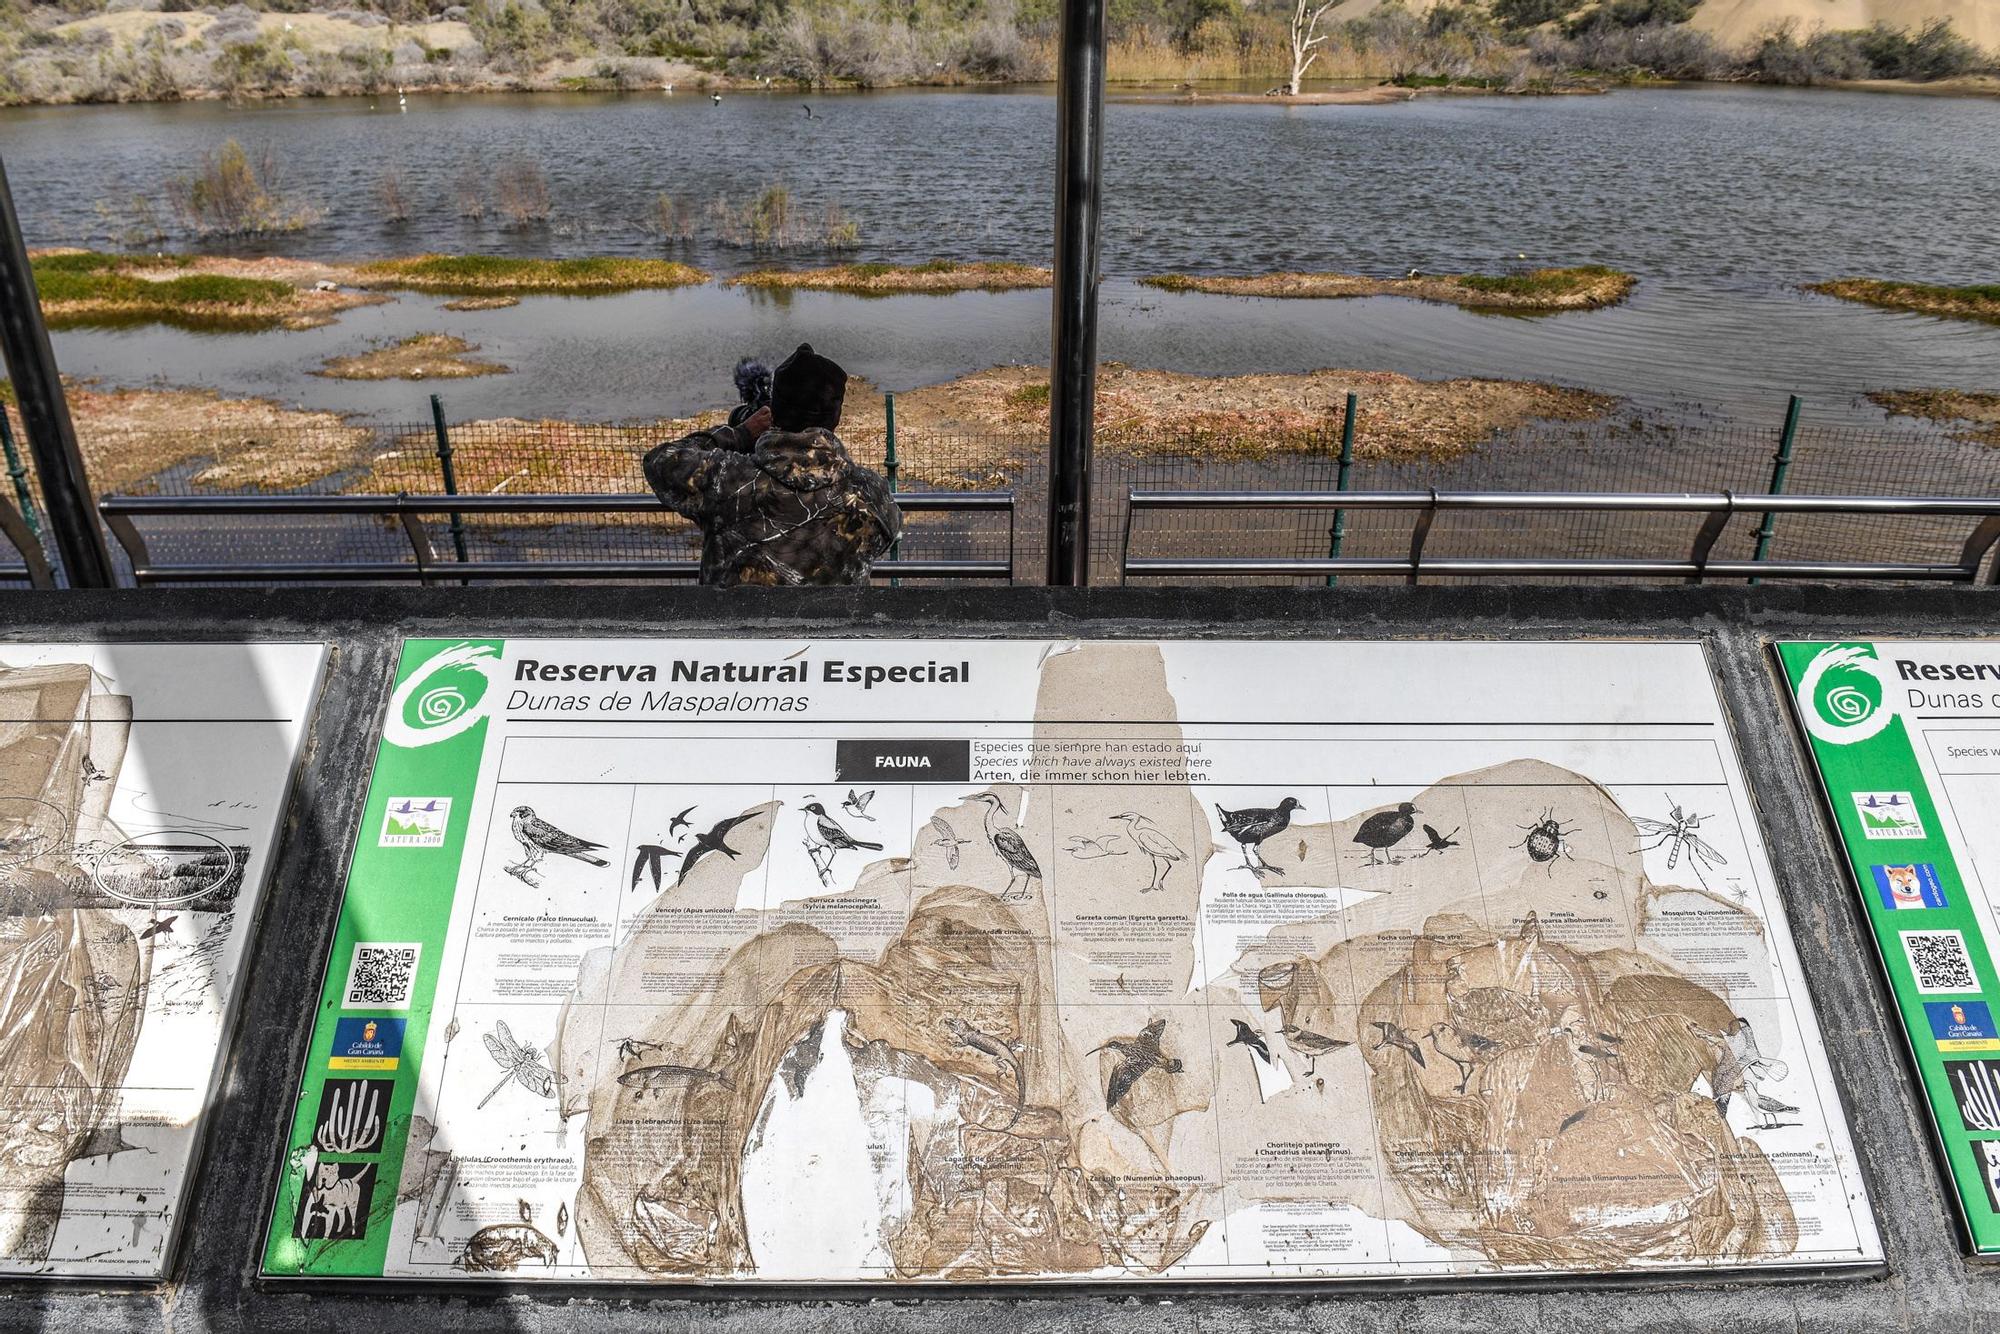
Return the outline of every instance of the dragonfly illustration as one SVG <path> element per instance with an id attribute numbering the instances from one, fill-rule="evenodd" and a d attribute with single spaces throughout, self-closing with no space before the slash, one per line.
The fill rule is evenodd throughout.
<path id="1" fill-rule="evenodd" d="M 554 1098 L 556 1085 L 565 1082 L 563 1077 L 552 1070 L 539 1049 L 518 1043 L 504 1020 L 496 1021 L 495 1032 L 481 1035 L 482 1041 L 495 1062 L 507 1071 L 477 1106 L 480 1110 L 511 1082 L 515 1082 L 544 1098 Z"/>

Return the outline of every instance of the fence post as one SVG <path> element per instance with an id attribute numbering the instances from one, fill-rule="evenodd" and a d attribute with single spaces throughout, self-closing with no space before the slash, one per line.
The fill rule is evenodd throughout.
<path id="1" fill-rule="evenodd" d="M 453 457 L 453 453 L 440 396 L 432 393 L 430 399 L 436 442 L 436 453 L 440 462 L 444 492 L 449 495 L 458 494 Z M 450 531 L 457 560 L 461 563 L 468 561 L 461 515 L 455 511 L 449 514 Z"/>
<path id="2" fill-rule="evenodd" d="M 12 482 L 21 515 L 31 535 L 40 537 L 40 526 L 33 503 L 32 494 L 27 484 L 27 469 L 18 452 L 6 412 L 0 408 L 0 453 L 4 453 L 5 468 Z"/>
<path id="3" fill-rule="evenodd" d="M 1357 394 L 1349 392 L 1346 396 L 1340 453 L 1338 463 L 1336 491 L 1343 492 L 1349 489 L 1349 480 L 1353 457 L 1354 426 L 1357 407 Z M 1329 559 L 1338 558 L 1343 544 L 1346 522 L 1344 509 L 1336 509 L 1330 533 Z M 1329 573 L 1325 581 L 1327 588 L 1337 585 L 1337 575 Z"/>
<path id="4" fill-rule="evenodd" d="M 896 438 L 894 393 L 885 392 L 884 397 L 886 441 L 884 463 L 885 480 L 889 491 L 892 495 L 898 490 L 898 460 Z M 892 543 L 889 554 L 892 561 L 900 559 L 900 536 Z M 892 576 L 890 583 L 891 588 L 900 586 L 900 579 Z"/>
<path id="5" fill-rule="evenodd" d="M 1795 394 L 1790 396 L 1778 448 L 1773 458 L 1774 463 L 1768 493 L 1775 496 L 1783 493 L 1793 454 L 1794 443 L 1802 405 L 1800 397 Z M 1761 562 L 1765 560 L 1774 532 L 1776 512 L 1766 511 L 1757 534 L 1752 561 Z M 1748 582 L 1753 586 L 1761 582 L 1753 577 Z"/>

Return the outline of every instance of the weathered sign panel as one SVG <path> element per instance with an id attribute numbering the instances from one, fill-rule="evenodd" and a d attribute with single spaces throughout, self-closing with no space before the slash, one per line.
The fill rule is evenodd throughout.
<path id="1" fill-rule="evenodd" d="M 1973 1250 L 2000 1254 L 2000 975 L 1996 975 L 1995 893 L 2000 891 L 2000 641 L 1782 643 L 1778 649 L 1838 833 L 1867 913 L 1926 1098 Z"/>
<path id="2" fill-rule="evenodd" d="M 0 1272 L 65 1277 L 157 1278 L 164 1272 L 187 1199 L 191 1163 L 232 1018 L 244 951 L 255 924 L 277 830 L 325 653 L 321 644 L 0 644 L 0 1122 Z"/>
<path id="3" fill-rule="evenodd" d="M 265 1273 L 283 1276 L 715 1283 L 1311 1279 L 1823 1267 L 1878 1264 L 1882 1251 L 1708 662 L 1698 644 L 496 639 L 409 641 L 389 705 L 270 1227 Z"/>

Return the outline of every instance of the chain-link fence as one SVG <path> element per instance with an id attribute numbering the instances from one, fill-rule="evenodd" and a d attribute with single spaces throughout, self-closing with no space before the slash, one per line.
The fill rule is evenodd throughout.
<path id="1" fill-rule="evenodd" d="M 528 494 L 644 491 L 644 451 L 675 431 L 663 425 L 488 421 L 451 425 L 441 438 L 433 423 L 102 435 L 84 440 L 99 492 L 154 495 L 400 493 Z M 1504 430 L 1477 447 L 1419 458 L 1382 456 L 1370 448 L 1364 400 L 1347 489 L 1763 493 L 1770 489 L 1782 431 L 1713 421 L 1696 412 L 1668 424 L 1622 418 Z M 1339 419 L 1318 434 L 1280 439 L 1195 435 L 1099 446 L 1093 472 L 1092 578 L 1116 583 L 1127 539 L 1135 557 L 1325 557 L 1332 544 L 1326 511 L 1147 512 L 1128 525 L 1126 497 L 1131 490 L 1336 490 L 1341 480 Z M 846 433 L 849 450 L 907 490 L 1012 490 L 1019 520 L 1011 526 L 988 515 L 911 515 L 899 555 L 908 559 L 1010 559 L 1021 580 L 1038 581 L 1046 564 L 1047 443 L 1040 433 L 946 434 L 905 429 L 892 441 L 878 428 Z M 1792 493 L 1994 495 L 2000 451 L 1943 427 L 1797 430 L 1782 488 Z M 1686 557 L 1700 519 L 1661 514 L 1454 512 L 1437 517 L 1426 556 Z M 660 514 L 466 516 L 438 546 L 441 560 L 693 560 L 699 537 L 683 520 Z M 408 560 L 408 542 L 387 520 L 259 518 L 146 520 L 146 538 L 157 556 L 171 562 Z M 1784 516 L 1775 523 L 1770 558 L 1951 561 L 1970 530 L 1970 521 L 1942 518 Z M 1412 512 L 1355 510 L 1346 516 L 1341 555 L 1395 555 L 1408 551 Z M 1749 559 L 1757 543 L 1754 516 L 1734 520 L 1713 551 L 1717 559 Z"/>

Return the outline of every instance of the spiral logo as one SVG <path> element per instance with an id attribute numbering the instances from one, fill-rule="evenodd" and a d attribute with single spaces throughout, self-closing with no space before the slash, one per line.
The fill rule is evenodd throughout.
<path id="1" fill-rule="evenodd" d="M 1796 690 L 1802 720 L 1813 738 L 1835 745 L 1853 744 L 1879 734 L 1895 716 L 1889 679 L 1880 660 L 1865 646 L 1837 645 L 1821 650 L 1810 663 Z"/>
<path id="2" fill-rule="evenodd" d="M 395 690 L 384 730 L 384 741 L 407 748 L 431 745 L 462 733 L 484 716 L 484 705 L 500 663 L 491 646 L 459 644 L 437 654 Z"/>

